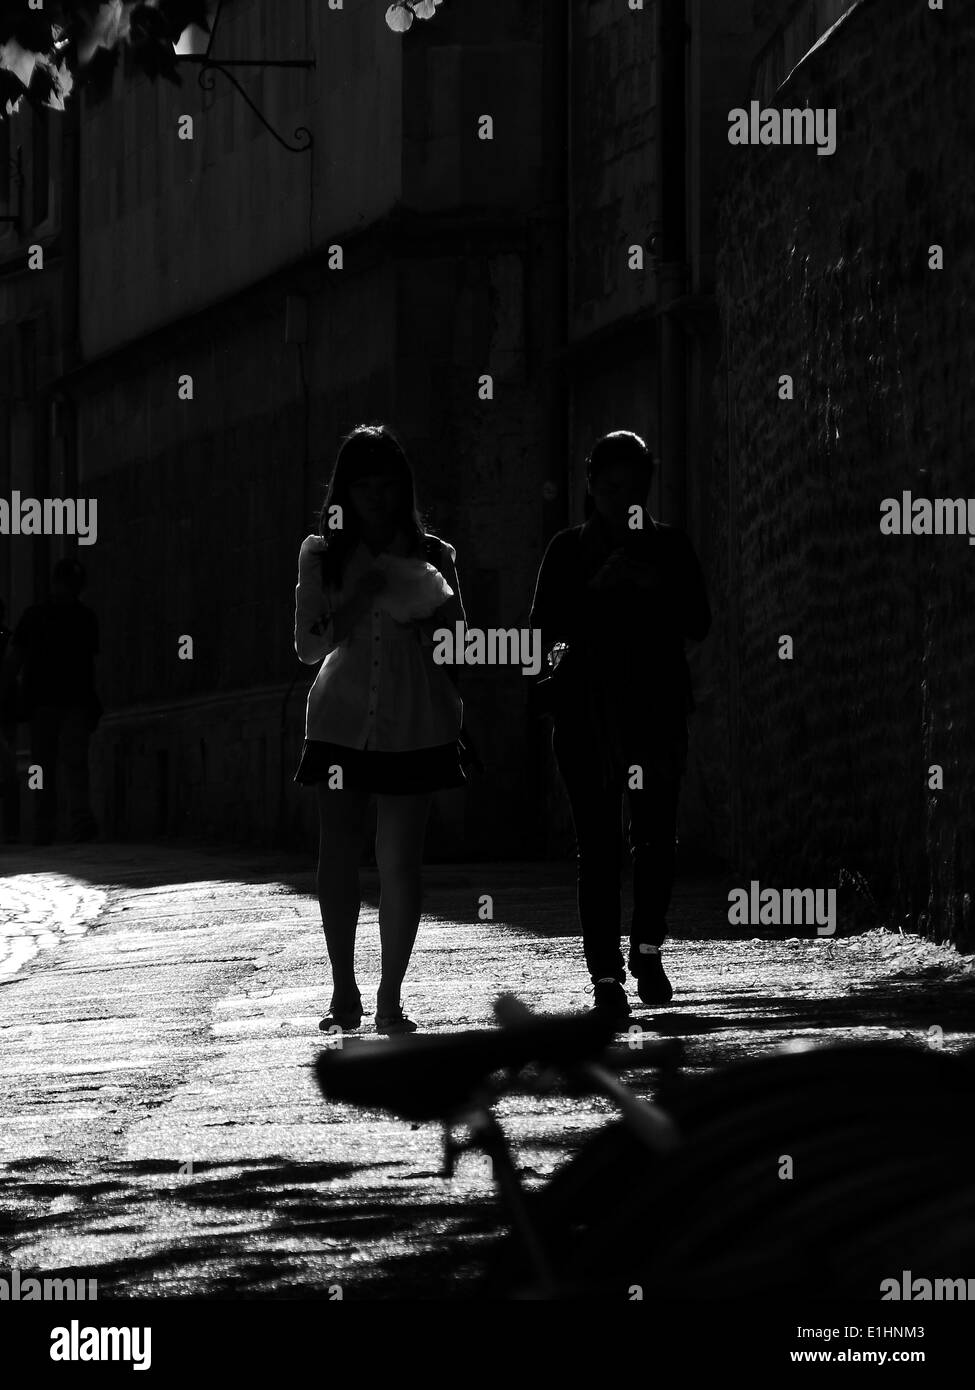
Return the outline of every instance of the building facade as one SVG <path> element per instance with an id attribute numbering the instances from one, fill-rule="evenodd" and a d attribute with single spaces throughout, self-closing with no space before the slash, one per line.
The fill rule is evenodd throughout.
<path id="1" fill-rule="evenodd" d="M 74 218 L 77 170 L 78 109 L 62 115 L 30 108 L 25 103 L 18 114 L 0 122 L 0 494 L 9 502 L 15 492 L 28 499 L 74 494 L 74 452 L 63 398 L 57 394 L 56 383 L 77 362 L 77 230 Z M 73 543 L 69 536 L 12 535 L 0 537 L 0 596 L 6 604 L 8 625 L 46 586 L 49 566 L 68 552 Z"/>
<path id="2" fill-rule="evenodd" d="M 488 7 L 448 3 L 403 38 L 388 31 L 381 2 L 305 7 L 225 0 L 211 52 L 222 59 L 316 59 L 314 70 L 237 69 L 240 82 L 287 143 L 310 131 L 310 152 L 287 152 L 220 73 L 203 90 L 187 60 L 180 89 L 119 66 L 110 93 L 76 100 L 71 119 L 51 112 L 47 124 L 72 154 L 49 182 L 70 204 L 75 274 L 42 290 L 52 304 L 46 402 L 26 443 L 21 402 L 16 466 L 50 487 L 45 451 L 58 438 L 66 490 L 98 500 L 98 543 L 83 554 L 102 631 L 100 689 L 106 712 L 93 747 L 96 796 L 108 834 L 135 839 L 168 835 L 263 844 L 313 843 L 313 798 L 292 784 L 311 672 L 293 656 L 292 629 L 297 547 L 315 521 L 339 437 L 361 419 L 390 419 L 409 443 L 430 528 L 454 542 L 471 624 L 525 627 L 538 563 L 552 533 L 581 519 L 585 454 L 601 431 L 622 426 L 642 431 L 660 458 L 653 511 L 688 530 L 708 570 L 715 568 L 711 500 L 720 328 L 715 297 L 718 198 L 727 178 L 726 115 L 788 5 L 767 0 L 550 0 L 500 0 Z M 431 854 L 472 858 L 568 853 L 573 837 L 543 725 L 529 720 L 526 678 L 511 668 L 469 668 L 463 685 L 470 726 L 487 768 L 467 792 L 441 796 L 431 830 Z M 727 706 L 719 634 L 692 653 L 698 705 L 680 835 L 690 854 L 724 855 L 731 837 L 726 779 Z M 3 323 L 42 321 L 19 249 Z M 19 540 L 38 572 L 10 585 L 15 610 L 42 584 L 48 558 Z"/>
<path id="3" fill-rule="evenodd" d="M 560 12 L 517 3 L 492 6 L 490 17 L 456 14 L 403 39 L 389 32 L 380 6 L 276 7 L 239 0 L 224 6 L 213 48 L 220 58 L 316 58 L 314 71 L 237 70 L 253 99 L 284 138 L 304 126 L 314 142 L 308 153 L 286 152 L 227 81 L 201 92 L 187 63 L 182 89 L 118 68 L 112 93 L 82 105 L 79 209 L 81 362 L 59 382 L 76 413 L 78 487 L 99 501 L 99 539 L 91 559 L 88 598 L 101 619 L 103 721 L 96 744 L 97 793 L 110 834 L 139 837 L 171 834 L 280 844 L 312 839 L 315 799 L 292 784 L 311 672 L 298 664 L 291 641 L 297 546 L 314 527 L 338 439 L 361 419 L 389 419 L 409 444 L 429 525 L 456 545 L 470 622 L 483 626 L 525 623 L 560 421 L 551 380 L 560 322 L 550 312 L 560 293 L 562 112 L 547 97 Z M 524 853 L 527 820 L 509 813 L 538 797 L 526 759 L 525 680 L 516 670 L 470 670 L 465 689 L 473 729 L 489 772 L 475 795 L 441 797 L 431 835 L 433 853 Z M 483 115 L 493 120 L 492 139 L 478 137 Z M 489 374 L 493 396 L 478 390 Z"/>

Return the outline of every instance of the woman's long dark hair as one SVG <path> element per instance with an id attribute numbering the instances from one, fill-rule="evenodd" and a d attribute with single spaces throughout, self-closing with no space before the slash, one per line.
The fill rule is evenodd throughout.
<path id="1" fill-rule="evenodd" d="M 324 584 L 339 584 L 347 561 L 359 540 L 359 522 L 351 502 L 350 487 L 354 480 L 373 471 L 390 470 L 398 485 L 398 503 L 395 519 L 397 527 L 405 536 L 411 553 L 420 554 L 423 548 L 424 526 L 417 504 L 414 475 L 403 445 L 394 432 L 384 423 L 371 423 L 357 426 L 341 440 L 319 519 L 319 534 L 328 542 L 322 554 L 322 571 Z M 329 529 L 330 509 L 335 506 L 342 507 L 342 529 Z"/>

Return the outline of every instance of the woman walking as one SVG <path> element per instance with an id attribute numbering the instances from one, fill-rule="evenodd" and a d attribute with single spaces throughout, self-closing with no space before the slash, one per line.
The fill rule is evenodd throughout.
<path id="1" fill-rule="evenodd" d="M 320 534 L 306 537 L 300 548 L 294 646 L 301 662 L 322 663 L 307 700 L 305 738 L 295 782 L 316 787 L 320 824 L 317 886 L 334 990 L 322 1030 L 357 1028 L 363 1011 L 353 960 L 361 897 L 359 867 L 366 834 L 366 814 L 371 796 L 377 803 L 376 861 L 380 879 L 381 976 L 376 1001 L 376 1029 L 385 1033 L 413 1032 L 417 1025 L 403 1013 L 400 994 L 419 926 L 423 843 L 433 792 L 466 782 L 458 751 L 463 708 L 449 669 L 432 662 L 433 631 L 465 620 L 451 545 L 424 533 L 417 510 L 413 473 L 401 443 L 386 425 L 361 425 L 341 442 L 321 515 Z"/>
<path id="2" fill-rule="evenodd" d="M 643 1003 L 667 1003 L 673 994 L 661 957 L 676 860 L 676 814 L 687 749 L 687 716 L 693 704 L 683 641 L 705 637 L 712 621 L 702 573 L 688 537 L 654 520 L 647 508 L 654 460 L 642 438 L 628 431 L 616 431 L 600 439 L 590 453 L 587 470 L 589 520 L 552 537 L 539 570 L 530 622 L 541 629 L 543 651 L 562 648 L 548 691 L 548 711 L 554 717 L 553 752 L 571 804 L 577 844 L 579 917 L 596 1006 L 625 1026 L 629 1015 L 621 941 L 622 798 L 628 797 L 634 904 L 627 961 Z"/>

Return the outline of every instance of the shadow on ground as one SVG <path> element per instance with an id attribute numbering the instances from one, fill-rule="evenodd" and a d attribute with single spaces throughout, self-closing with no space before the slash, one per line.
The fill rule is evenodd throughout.
<path id="1" fill-rule="evenodd" d="M 47 847 L 8 847 L 0 861 L 0 876 L 48 872 L 68 875 L 101 890 L 162 888 L 209 880 L 257 884 L 279 883 L 312 902 L 317 897 L 314 854 L 252 852 L 243 848 L 189 845 L 182 842 L 161 842 L 145 845 L 106 842 L 96 845 L 55 844 Z M 488 892 L 494 900 L 492 922 L 543 937 L 580 938 L 575 896 L 575 859 L 470 864 L 428 863 L 424 871 L 424 916 L 446 922 L 473 923 L 478 920 L 479 898 Z M 727 921 L 729 888 L 734 886 L 728 874 L 699 874 L 688 871 L 678 876 L 670 932 L 672 939 L 744 940 L 755 935 L 755 928 L 732 927 Z M 856 930 L 880 924 L 874 913 L 866 917 L 851 897 L 840 917 Z M 378 907 L 378 875 L 374 866 L 362 863 L 363 903 Z"/>
<path id="2" fill-rule="evenodd" d="M 42 1249 L 48 1233 L 62 1249 L 75 1239 L 85 1255 L 77 1268 L 44 1267 L 44 1277 L 97 1279 L 99 1298 L 189 1297 L 281 1299 L 323 1297 L 340 1285 L 343 1297 L 400 1298 L 407 1287 L 415 1298 L 438 1298 L 474 1290 L 485 1247 L 498 1238 L 494 1201 L 488 1194 L 455 1194 L 447 1180 L 428 1182 L 418 1202 L 415 1171 L 409 1188 L 398 1190 L 386 1172 L 383 1182 L 370 1181 L 368 1170 L 358 1169 L 356 1190 L 328 1191 L 355 1174 L 348 1165 L 297 1163 L 276 1157 L 261 1161 L 199 1166 L 190 1178 L 174 1181 L 174 1163 L 154 1162 L 106 1165 L 98 1182 L 81 1182 L 69 1164 L 40 1159 L 11 1162 L 0 1176 L 0 1237 L 9 1250 L 11 1239 Z M 125 1247 L 133 1253 L 99 1257 L 98 1247 Z M 143 1221 L 151 1192 L 152 1226 Z M 184 1233 L 167 1240 L 167 1228 Z"/>
<path id="3" fill-rule="evenodd" d="M 946 1032 L 969 1030 L 975 1013 L 975 979 L 971 975 L 947 976 L 934 983 L 926 978 L 885 979 L 850 984 L 848 993 L 824 996 L 778 995 L 752 990 L 724 991 L 714 999 L 719 1011 L 712 1015 L 696 1006 L 682 1010 L 678 996 L 664 1013 L 635 1014 L 636 1019 L 657 1033 L 667 1036 L 695 1035 L 719 1031 L 780 1031 L 791 1035 L 813 1030 L 881 1027 L 892 1030 L 939 1026 Z"/>

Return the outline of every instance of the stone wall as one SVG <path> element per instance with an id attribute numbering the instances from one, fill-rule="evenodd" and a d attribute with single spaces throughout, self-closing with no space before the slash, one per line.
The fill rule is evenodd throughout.
<path id="1" fill-rule="evenodd" d="M 716 523 L 724 544 L 716 547 L 712 588 L 721 601 L 731 773 L 724 790 L 724 818 L 745 874 L 790 886 L 858 881 L 883 915 L 959 941 L 971 930 L 971 893 L 975 884 L 972 684 L 975 673 L 973 553 L 963 537 L 880 535 L 880 503 L 887 496 L 963 497 L 973 493 L 968 403 L 975 366 L 972 120 L 968 77 L 975 52 L 975 14 L 961 6 L 935 13 L 913 0 L 864 1 L 796 71 L 771 104 L 838 109 L 838 149 L 831 157 L 806 147 L 728 146 L 733 184 L 723 210 L 718 271 L 726 356 L 714 388 L 722 420 L 715 461 Z M 778 638 L 793 636 L 795 660 L 779 660 Z M 779 400 L 779 377 L 794 377 L 795 400 Z M 928 789 L 928 768 L 944 768 L 944 790 Z M 931 245 L 944 246 L 944 270 L 929 269 Z"/>

